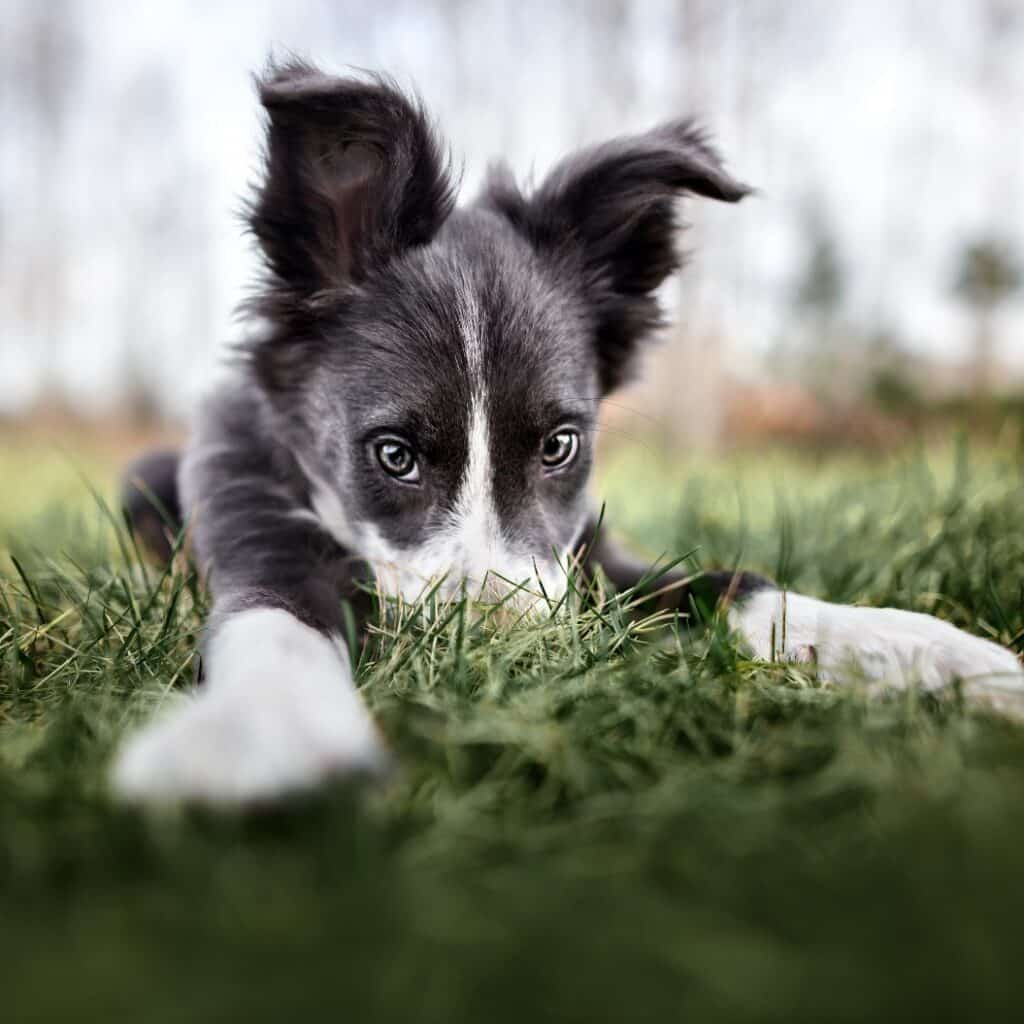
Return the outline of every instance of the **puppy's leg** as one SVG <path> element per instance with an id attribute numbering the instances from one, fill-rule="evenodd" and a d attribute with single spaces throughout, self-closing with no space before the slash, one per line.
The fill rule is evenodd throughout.
<path id="1" fill-rule="evenodd" d="M 766 578 L 751 572 L 714 571 L 699 573 L 687 573 L 677 568 L 662 571 L 627 551 L 609 536 L 605 527 L 592 521 L 586 528 L 580 541 L 581 559 L 584 571 L 598 566 L 617 590 L 635 590 L 641 607 L 645 610 L 673 610 L 689 615 L 694 607 L 710 613 L 722 602 L 741 603 L 755 593 L 775 589 L 775 584 Z"/>
<path id="2" fill-rule="evenodd" d="M 837 682 L 854 679 L 890 686 L 918 685 L 935 690 L 959 679 L 965 683 L 969 694 L 1010 710 L 1015 703 L 1024 713 L 1024 671 L 1014 653 L 990 641 L 972 635 L 932 616 L 898 609 L 836 605 L 802 595 L 765 588 L 729 608 L 729 620 L 757 657 L 767 660 L 814 661 L 822 677 Z"/>
<path id="3" fill-rule="evenodd" d="M 838 682 L 858 679 L 886 685 L 938 688 L 961 679 L 969 695 L 1004 710 L 1024 714 L 1024 670 L 1015 654 L 993 642 L 974 636 L 932 616 L 896 609 L 838 605 L 783 591 L 766 578 L 749 573 L 710 572 L 690 577 L 676 570 L 654 575 L 648 565 L 622 551 L 606 537 L 590 533 L 588 560 L 601 566 L 618 589 L 639 586 L 650 593 L 651 606 L 688 612 L 694 604 L 709 610 L 724 603 L 729 622 L 758 659 L 814 662 L 823 678 Z"/>
<path id="4" fill-rule="evenodd" d="M 161 449 L 148 452 L 132 461 L 122 474 L 121 489 L 121 503 L 131 527 L 144 549 L 159 562 L 166 563 L 173 553 L 173 543 L 182 526 L 182 521 L 177 482 L 180 454 L 175 450 Z"/>
<path id="5" fill-rule="evenodd" d="M 213 428 L 208 426 L 186 459 L 182 476 L 196 548 L 214 594 L 214 610 L 204 638 L 205 683 L 193 697 L 131 736 L 114 763 L 112 779 L 116 792 L 129 799 L 240 801 L 264 799 L 315 784 L 332 775 L 378 771 L 387 757 L 372 720 L 356 690 L 342 634 L 342 597 L 352 586 L 352 559 L 322 531 L 303 500 L 289 461 L 255 429 L 258 410 L 223 399 Z"/>
<path id="6" fill-rule="evenodd" d="M 264 606 L 230 614 L 216 625 L 206 644 L 207 683 L 201 694 L 131 737 L 115 763 L 113 779 L 116 790 L 126 798 L 166 800 L 193 799 L 215 802 L 235 802 L 266 798 L 311 786 L 335 774 L 379 772 L 386 760 L 376 729 L 354 686 L 344 642 L 307 625 L 283 609 Z"/>

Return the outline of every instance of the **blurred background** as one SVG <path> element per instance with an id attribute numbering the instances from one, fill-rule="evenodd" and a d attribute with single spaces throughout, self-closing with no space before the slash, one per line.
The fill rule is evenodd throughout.
<path id="1" fill-rule="evenodd" d="M 236 214 L 258 164 L 260 125 L 250 77 L 271 52 L 296 51 L 335 71 L 350 66 L 386 70 L 419 91 L 444 128 L 471 195 L 491 158 L 504 155 L 522 177 L 540 176 L 565 150 L 684 113 L 698 113 L 712 129 L 733 171 L 760 191 L 737 208 L 688 203 L 690 270 L 665 290 L 678 324 L 651 355 L 645 382 L 609 406 L 609 436 L 639 437 L 692 451 L 776 442 L 813 448 L 889 446 L 963 425 L 984 436 L 1021 436 L 1024 382 L 1024 2 L 1011 0 L 603 0 L 321 0 L 130 3 L 113 0 L 0 0 L 0 110 L 5 128 L 0 150 L 0 438 L 12 453 L 25 436 L 105 437 L 128 449 L 179 427 L 239 327 L 231 315 L 252 277 L 256 259 Z"/>

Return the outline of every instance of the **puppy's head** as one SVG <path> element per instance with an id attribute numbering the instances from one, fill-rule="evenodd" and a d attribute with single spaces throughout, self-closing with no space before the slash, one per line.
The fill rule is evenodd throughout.
<path id="1" fill-rule="evenodd" d="M 674 199 L 685 192 L 733 202 L 745 194 L 691 122 L 677 122 L 582 152 L 563 162 L 531 195 L 520 192 L 506 172 L 496 172 L 477 203 L 458 211 L 443 151 L 423 111 L 386 81 L 329 78 L 305 63 L 271 67 L 258 86 L 269 119 L 265 171 L 249 210 L 249 223 L 262 249 L 268 273 L 254 304 L 270 329 L 252 349 L 254 368 L 311 483 L 316 514 L 342 544 L 372 564 L 384 589 L 411 597 L 439 578 L 449 593 L 464 584 L 499 591 L 511 583 L 558 594 L 564 585 L 563 565 L 585 523 L 598 402 L 627 376 L 640 343 L 661 321 L 655 290 L 676 267 Z"/>

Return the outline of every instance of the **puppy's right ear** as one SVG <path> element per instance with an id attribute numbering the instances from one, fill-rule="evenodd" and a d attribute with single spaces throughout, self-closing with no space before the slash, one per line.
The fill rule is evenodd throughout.
<path id="1" fill-rule="evenodd" d="M 329 77 L 308 63 L 295 60 L 270 66 L 258 81 L 259 96 L 269 118 L 264 173 L 247 210 L 247 220 L 261 247 L 275 285 L 301 300 L 356 282 L 409 247 L 427 244 L 449 216 L 455 201 L 446 158 L 425 112 L 384 78 L 357 79 Z"/>
<path id="2" fill-rule="evenodd" d="M 553 260 L 562 278 L 576 281 L 592 318 L 601 389 L 607 394 L 628 378 L 641 340 L 663 322 L 656 289 L 681 262 L 675 244 L 679 228 L 675 211 L 675 198 L 689 194 L 734 203 L 749 193 L 749 188 L 729 175 L 701 128 L 690 119 L 666 124 L 646 134 L 618 139 L 576 154 L 563 161 L 531 195 L 524 195 L 506 171 L 496 168 L 482 198 L 483 203 L 502 215 L 541 252 Z"/>

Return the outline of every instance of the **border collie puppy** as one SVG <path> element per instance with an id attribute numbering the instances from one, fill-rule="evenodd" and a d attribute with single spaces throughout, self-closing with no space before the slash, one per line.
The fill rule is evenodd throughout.
<path id="1" fill-rule="evenodd" d="M 598 403 L 625 380 L 641 345 L 661 322 L 656 289 L 677 267 L 675 201 L 685 194 L 733 203 L 747 195 L 693 122 L 681 120 L 579 152 L 558 165 L 538 188 L 526 194 L 499 168 L 474 203 L 458 209 L 442 147 L 423 111 L 383 78 L 330 78 L 305 62 L 272 65 L 258 83 L 267 122 L 265 168 L 246 213 L 266 270 L 248 309 L 261 329 L 230 378 L 206 403 L 184 455 L 148 457 L 129 470 L 128 509 L 141 533 L 155 537 L 145 492 L 186 521 L 215 600 L 204 643 L 204 685 L 193 700 L 132 736 L 114 763 L 113 786 L 125 798 L 239 801 L 272 797 L 340 774 L 381 769 L 387 760 L 380 736 L 354 685 L 343 636 L 343 598 L 356 598 L 363 580 L 410 600 L 439 579 L 442 593 L 476 592 L 559 595 L 569 562 L 600 569 L 618 589 L 648 581 L 650 567 L 619 552 L 597 526 L 589 490 Z M 756 657 L 815 660 L 824 675 L 838 678 L 852 661 L 872 680 L 936 685 L 983 676 L 1005 690 L 1024 690 L 1024 675 L 1013 653 L 929 616 L 896 610 L 837 606 L 781 590 L 752 573 L 706 573 L 693 580 L 671 571 L 658 577 L 654 599 L 688 612 L 694 600 L 726 609 L 729 622 Z"/>

